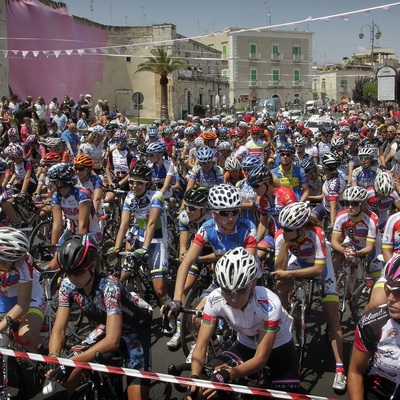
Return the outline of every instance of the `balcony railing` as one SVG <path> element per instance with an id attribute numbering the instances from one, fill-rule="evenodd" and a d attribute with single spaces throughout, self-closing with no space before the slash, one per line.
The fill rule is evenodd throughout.
<path id="1" fill-rule="evenodd" d="M 271 60 L 273 60 L 278 61 L 283 60 L 283 54 L 277 53 L 271 53 Z"/>
<path id="2" fill-rule="evenodd" d="M 292 54 L 292 57 L 293 61 L 302 61 L 304 59 L 303 54 Z"/>
<path id="3" fill-rule="evenodd" d="M 294 80 L 296 81 L 292 81 L 292 86 L 295 87 L 302 87 L 304 86 L 304 82 L 300 80 Z"/>
<path id="4" fill-rule="evenodd" d="M 268 87 L 274 87 L 283 86 L 283 83 L 279 80 L 271 80 L 273 81 L 268 81 Z"/>
<path id="5" fill-rule="evenodd" d="M 261 53 L 249 53 L 249 59 L 261 59 Z"/>
<path id="6" fill-rule="evenodd" d="M 257 80 L 250 80 L 248 85 L 249 85 L 250 88 L 254 88 L 259 87 L 261 86 L 262 82 Z"/>

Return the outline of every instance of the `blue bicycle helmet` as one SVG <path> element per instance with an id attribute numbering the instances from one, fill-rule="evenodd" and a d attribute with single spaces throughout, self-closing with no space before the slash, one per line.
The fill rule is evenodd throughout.
<path id="1" fill-rule="evenodd" d="M 279 152 L 282 153 L 282 152 L 285 153 L 285 152 L 294 154 L 295 152 L 295 147 L 290 143 L 285 143 L 280 147 Z"/>
<path id="2" fill-rule="evenodd" d="M 218 129 L 219 131 L 220 136 L 224 136 L 224 135 L 228 136 L 230 132 L 229 130 L 230 129 L 224 126 L 222 127 L 221 127 Z"/>
<path id="3" fill-rule="evenodd" d="M 262 160 L 258 157 L 254 156 L 248 156 L 244 158 L 241 164 L 242 168 L 242 169 L 246 170 L 247 169 L 252 169 L 263 164 Z"/>
<path id="4" fill-rule="evenodd" d="M 169 134 L 173 133 L 173 129 L 169 126 L 168 126 L 164 128 L 163 133 L 167 135 L 168 134 Z"/>
<path id="5" fill-rule="evenodd" d="M 157 128 L 149 128 L 148 133 L 149 138 L 157 138 L 159 137 L 159 133 Z"/>
<path id="6" fill-rule="evenodd" d="M 53 165 L 49 170 L 47 174 L 48 177 L 50 181 L 56 181 L 60 180 L 65 182 L 66 183 L 72 183 L 73 179 L 75 175 L 75 172 L 72 166 L 72 164 L 68 163 L 58 163 L 60 164 Z"/>
<path id="7" fill-rule="evenodd" d="M 287 126 L 284 124 L 281 123 L 277 124 L 275 128 L 276 128 L 276 130 L 280 133 L 286 133 L 287 129 Z"/>
<path id="8" fill-rule="evenodd" d="M 164 154 L 166 150 L 166 147 L 164 143 L 160 141 L 158 141 L 149 144 L 146 151 L 147 154 L 154 154 L 158 153 L 160 154 Z"/>
<path id="9" fill-rule="evenodd" d="M 212 161 L 213 159 L 214 154 L 212 149 L 210 147 L 206 146 L 203 146 L 199 148 L 196 154 L 196 156 L 199 162 L 202 163 L 206 163 Z"/>

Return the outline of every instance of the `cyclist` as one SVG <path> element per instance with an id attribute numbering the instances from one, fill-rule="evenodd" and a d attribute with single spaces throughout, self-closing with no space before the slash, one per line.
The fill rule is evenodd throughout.
<path id="1" fill-rule="evenodd" d="M 224 183 L 231 184 L 234 186 L 240 181 L 245 178 L 244 172 L 243 172 L 241 164 L 237 158 L 233 157 L 229 157 L 225 160 L 224 171 L 225 169 L 224 179 Z M 224 142 L 222 143 L 226 143 L 228 142 Z"/>
<path id="2" fill-rule="evenodd" d="M 285 144 L 280 147 L 279 151 L 281 160 L 281 164 L 277 167 L 272 170 L 272 171 L 280 181 L 280 185 L 292 189 L 295 194 L 298 201 L 305 201 L 309 194 L 309 188 L 308 183 L 307 176 L 303 170 L 298 166 L 293 164 L 293 161 L 295 150 L 294 146 L 291 144 Z"/>
<path id="3" fill-rule="evenodd" d="M 360 148 L 358 152 L 358 157 L 361 165 L 354 169 L 352 176 L 352 186 L 360 186 L 366 188 L 373 186 L 375 179 L 377 175 L 381 170 L 373 165 L 374 149 L 367 147 L 365 148 Z"/>
<path id="4" fill-rule="evenodd" d="M 346 377 L 344 373 L 343 356 L 343 336 L 339 318 L 338 308 L 339 300 L 336 285 L 336 280 L 330 250 L 326 243 L 324 232 L 320 227 L 314 225 L 310 220 L 311 212 L 307 204 L 302 202 L 296 202 L 286 206 L 279 214 L 279 222 L 282 228 L 278 230 L 275 236 L 275 272 L 271 273 L 277 281 L 276 290 L 284 308 L 288 308 L 288 295 L 293 286 L 293 280 L 299 278 L 322 277 L 323 285 L 323 296 L 321 300 L 322 307 L 329 331 L 332 350 L 336 363 L 336 371 L 333 384 L 333 389 L 341 394 L 346 388 Z"/>
<path id="5" fill-rule="evenodd" d="M 174 130 L 169 126 L 166 126 L 163 130 L 162 134 L 162 138 L 160 140 L 165 146 L 166 149 L 165 152 L 169 158 L 175 159 L 176 150 L 177 146 L 176 140 L 173 137 Z"/>
<path id="6" fill-rule="evenodd" d="M 219 318 L 224 318 L 233 328 L 237 335 L 237 343 L 209 363 L 215 369 L 211 376 L 211 382 L 229 383 L 243 377 L 254 374 L 260 371 L 267 365 L 270 369 L 272 389 L 294 392 L 299 389 L 298 362 L 291 332 L 291 319 L 281 305 L 278 297 L 272 292 L 264 287 L 256 286 L 258 268 L 255 258 L 242 247 L 238 247 L 229 251 L 217 262 L 215 270 L 216 280 L 220 287 L 211 292 L 207 300 L 204 310 L 203 318 L 192 359 L 191 366 L 192 378 L 200 378 L 205 363 L 207 347 Z M 204 398 L 215 398 L 215 389 L 202 389 Z M 197 388 L 193 386 L 188 389 L 189 400 L 197 393 Z M 218 398 L 231 398 L 231 393 L 218 392 Z"/>
<path id="7" fill-rule="evenodd" d="M 131 190 L 127 195 L 125 199 L 121 216 L 121 224 L 116 238 L 114 250 L 118 249 L 122 249 L 122 243 L 129 229 L 131 217 L 135 217 L 139 229 L 136 233 L 136 227 L 132 227 L 131 234 L 136 234 L 136 238 L 132 245 L 134 252 L 133 256 L 139 258 L 148 255 L 148 263 L 152 278 L 154 289 L 161 302 L 165 303 L 169 298 L 167 291 L 167 283 L 168 263 L 167 254 L 168 248 L 167 225 L 166 215 L 164 210 L 165 202 L 163 195 L 160 191 L 152 189 L 152 170 L 147 166 L 141 163 L 137 163 L 129 172 L 129 178 L 128 182 Z M 128 267 L 127 264 L 124 269 Z"/>
<path id="8" fill-rule="evenodd" d="M 327 219 L 330 232 L 336 219 L 337 212 L 341 210 L 341 204 L 343 193 L 346 188 L 346 182 L 343 177 L 339 172 L 338 169 L 341 163 L 340 157 L 335 153 L 326 153 L 321 158 L 322 167 L 326 175 L 325 181 L 322 187 L 322 193 L 319 197 L 322 201 L 319 205 L 312 210 L 312 217 L 322 221 L 324 215 Z"/>
<path id="9" fill-rule="evenodd" d="M 258 225 L 257 234 L 258 248 L 275 249 L 274 238 L 278 223 L 278 217 L 281 210 L 287 205 L 297 201 L 294 192 L 289 188 L 280 185 L 279 181 L 273 173 L 265 166 L 261 165 L 253 169 L 247 176 L 247 182 L 253 189 L 258 197 L 258 210 L 260 214 L 260 220 Z M 267 252 L 260 250 L 257 256 L 261 259 L 265 258 Z"/>
<path id="10" fill-rule="evenodd" d="M 334 252 L 333 256 L 335 267 L 341 265 L 346 257 L 364 257 L 368 256 L 371 261 L 368 276 L 372 278 L 379 278 L 382 268 L 382 262 L 377 258 L 381 251 L 381 240 L 378 225 L 378 217 L 374 213 L 364 209 L 364 205 L 367 199 L 367 189 L 357 186 L 353 186 L 346 189 L 343 195 L 346 209 L 339 212 L 334 223 L 331 241 L 331 245 Z"/>
<path id="11" fill-rule="evenodd" d="M 0 321 L 0 332 L 5 332 L 7 329 L 6 315 L 10 317 L 15 321 L 21 318 L 21 323 L 19 329 L 20 344 L 24 346 L 27 350 L 36 353 L 39 344 L 40 330 L 43 324 L 47 304 L 43 289 L 39 281 L 39 273 L 35 270 L 32 259 L 28 252 L 29 250 L 29 241 L 25 234 L 14 228 L 0 226 L 0 312 L 4 314 L 4 318 Z"/>
<path id="12" fill-rule="evenodd" d="M 164 155 L 166 151 L 166 147 L 164 143 L 159 141 L 148 144 L 146 151 L 149 161 L 149 166 L 153 172 L 152 181 L 158 191 L 159 189 L 163 195 L 165 199 L 169 199 L 172 195 L 172 190 L 171 185 L 175 176 L 175 172 L 174 165 L 172 160 L 165 160 Z"/>
<path id="13" fill-rule="evenodd" d="M 70 155 L 66 149 L 64 140 L 60 138 L 56 137 L 48 137 L 45 144 L 47 148 L 48 152 L 54 152 L 61 155 L 61 162 L 66 163 L 70 162 Z"/>
<path id="14" fill-rule="evenodd" d="M 95 212 L 92 196 L 89 190 L 83 187 L 75 186 L 75 172 L 71 164 L 65 163 L 61 163 L 52 166 L 47 173 L 51 184 L 55 191 L 52 196 L 52 203 L 53 223 L 51 239 L 52 244 L 62 243 L 66 237 L 77 233 L 84 234 L 88 234 L 96 244 L 100 244 L 102 240 L 102 230 L 98 216 Z M 63 233 L 63 219 L 66 218 L 67 227 Z M 56 264 L 56 259 L 52 259 L 52 266 Z"/>
<path id="15" fill-rule="evenodd" d="M 59 356 L 65 344 L 65 332 L 70 319 L 71 309 L 75 305 L 81 310 L 91 323 L 97 324 L 96 328 L 89 333 L 82 343 L 88 350 L 72 357 L 74 361 L 90 362 L 94 360 L 96 352 L 103 354 L 119 350 L 123 352 L 126 358 L 126 367 L 150 372 L 151 366 L 151 329 L 152 311 L 151 307 L 134 293 L 129 293 L 116 277 L 99 271 L 100 257 L 96 244 L 86 235 L 74 235 L 66 239 L 59 249 L 58 260 L 61 270 L 66 276 L 61 283 L 59 291 L 59 304 L 49 344 L 49 356 Z M 46 378 L 64 384 L 70 394 L 79 385 L 81 370 L 72 367 L 48 364 Z M 150 380 L 128 377 L 128 387 L 127 391 L 129 400 L 148 399 Z"/>
<path id="16" fill-rule="evenodd" d="M 95 125 L 92 132 L 88 136 L 84 144 L 80 145 L 79 152 L 81 154 L 85 154 L 89 156 L 93 159 L 93 170 L 96 174 L 100 174 L 102 170 L 103 166 L 104 146 L 104 139 L 108 133 L 103 126 L 99 125 Z"/>
<path id="17" fill-rule="evenodd" d="M 190 189 L 185 193 L 184 200 L 184 210 L 181 211 L 178 217 L 179 241 L 179 245 L 180 253 L 179 257 L 182 262 L 187 252 L 193 237 L 200 228 L 203 223 L 212 218 L 211 212 L 208 209 L 208 197 L 209 189 L 201 186 Z M 180 343 L 180 318 L 178 315 L 177 322 L 177 330 L 167 344 L 168 348 L 176 348 Z M 210 247 L 206 247 L 198 258 L 198 263 L 205 262 L 212 252 Z M 199 270 L 196 264 L 195 264 L 190 267 L 189 274 L 196 278 L 199 276 Z M 215 257 L 212 253 L 211 258 Z"/>
<path id="18" fill-rule="evenodd" d="M 367 209 L 374 212 L 379 217 L 379 228 L 382 232 L 384 228 L 394 205 L 397 211 L 400 210 L 400 197 L 395 188 L 393 178 L 389 172 L 381 172 L 375 177 L 374 186 L 367 189 L 368 194 L 366 203 Z"/>
<path id="19" fill-rule="evenodd" d="M 261 134 L 261 125 L 255 125 L 255 124 L 250 127 L 251 136 L 247 142 L 246 145 L 247 148 L 250 156 L 254 156 L 259 158 L 261 161 L 265 162 L 266 160 L 265 154 L 265 150 L 267 146 L 266 142 L 260 138 Z"/>
<path id="20" fill-rule="evenodd" d="M 88 189 L 92 196 L 94 208 L 96 212 L 99 212 L 102 196 L 103 191 L 102 182 L 101 178 L 95 173 L 93 172 L 94 160 L 89 156 L 85 154 L 78 154 L 74 159 L 73 163 L 75 172 L 76 172 L 78 179 L 78 185 Z"/>
<path id="21" fill-rule="evenodd" d="M 218 149 L 219 153 L 217 165 L 218 165 L 222 168 L 225 168 L 226 162 L 229 159 L 234 157 L 231 156 L 232 152 L 232 146 L 229 140 L 225 140 L 221 141 L 220 139 L 218 146 Z"/>
<path id="22" fill-rule="evenodd" d="M 348 385 L 350 400 L 379 399 L 398 399 L 400 395 L 399 384 L 400 376 L 398 368 L 398 360 L 400 356 L 400 338 L 398 334 L 400 317 L 400 257 L 396 255 L 386 263 L 383 273 L 384 281 L 385 304 L 371 310 L 362 316 L 356 328 L 354 341 L 348 376 Z"/>
<path id="23" fill-rule="evenodd" d="M 217 165 L 213 165 L 214 152 L 209 146 L 203 146 L 198 149 L 196 154 L 199 165 L 195 165 L 189 173 L 189 177 L 187 187 L 187 191 L 191 188 L 196 185 L 210 188 L 216 185 L 222 184 L 224 180 L 224 176 L 223 169 Z"/>
<path id="24" fill-rule="evenodd" d="M 322 187 L 323 183 L 315 162 L 314 159 L 303 159 L 303 160 L 300 166 L 304 171 L 307 175 L 310 190 L 309 195 L 306 200 L 315 203 L 319 203 L 320 199 L 320 195 L 322 194 Z"/>
<path id="25" fill-rule="evenodd" d="M 345 150 L 344 145 L 345 147 L 345 140 L 341 137 L 338 136 L 333 138 L 331 142 L 332 146 L 332 151 L 339 156 L 340 160 L 341 160 L 340 164 L 337 169 L 339 173 L 343 178 L 349 186 L 351 185 L 352 175 L 354 168 L 354 163 L 353 159 Z"/>
<path id="26" fill-rule="evenodd" d="M 383 146 L 382 148 L 383 143 L 382 139 L 374 135 L 376 134 L 377 126 L 371 120 L 365 124 L 366 137 L 361 141 L 360 145 L 361 149 L 359 150 L 366 149 L 371 149 L 372 153 L 373 163 L 376 165 L 384 165 Z"/>

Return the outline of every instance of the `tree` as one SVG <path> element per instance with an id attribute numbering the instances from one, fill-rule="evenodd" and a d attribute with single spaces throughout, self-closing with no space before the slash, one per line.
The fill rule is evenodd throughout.
<path id="1" fill-rule="evenodd" d="M 356 79 L 355 83 L 355 87 L 353 90 L 352 98 L 354 102 L 358 103 L 362 103 L 363 101 L 363 90 L 365 83 L 369 81 L 369 78 L 364 76 L 365 77 L 360 77 Z"/>
<path id="2" fill-rule="evenodd" d="M 376 81 L 372 82 L 373 81 L 369 81 L 367 82 L 366 82 L 363 88 L 363 98 L 365 103 L 370 103 L 370 105 L 377 102 L 378 92 L 378 85 Z"/>
<path id="3" fill-rule="evenodd" d="M 151 50 L 152 57 L 147 57 L 147 61 L 139 64 L 135 73 L 142 72 L 151 72 L 160 76 L 161 96 L 161 117 L 169 121 L 168 98 L 168 75 L 177 70 L 186 69 L 186 65 L 180 60 L 175 58 L 176 52 L 168 53 L 166 46 L 161 46 Z"/>

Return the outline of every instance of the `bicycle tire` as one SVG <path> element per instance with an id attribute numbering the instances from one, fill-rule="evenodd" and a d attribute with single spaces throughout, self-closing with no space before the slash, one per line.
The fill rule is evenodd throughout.
<path id="1" fill-rule="evenodd" d="M 16 359 L 9 357 L 7 363 L 8 361 L 8 372 L 9 388 L 10 388 L 9 392 L 11 395 L 11 399 L 16 400 L 25 400 L 28 398 L 27 394 L 27 390 L 24 383 L 24 375 L 21 368 Z"/>
<path id="2" fill-rule="evenodd" d="M 340 322 L 344 321 L 343 320 L 343 316 L 346 310 L 346 306 L 347 288 L 348 285 L 347 280 L 347 273 L 343 271 L 339 275 L 337 281 L 337 290 L 339 298 L 339 314 Z"/>
<path id="3" fill-rule="evenodd" d="M 181 338 L 181 346 L 186 358 L 189 355 L 191 348 L 192 343 L 196 341 L 197 337 L 196 332 L 190 332 L 187 325 L 188 318 L 192 318 L 192 315 L 183 313 L 181 316 L 180 330 Z M 203 292 L 205 288 L 201 283 L 198 283 L 190 290 L 186 299 L 184 308 L 193 308 L 193 304 L 196 299 L 198 299 Z"/>
<path id="4" fill-rule="evenodd" d="M 370 292 L 367 296 L 363 292 L 366 287 L 365 282 L 361 281 L 355 289 L 353 294 L 349 302 L 350 309 L 352 318 L 355 324 L 357 324 L 359 320 L 364 313 L 364 310 L 369 301 L 370 297 Z"/>
<path id="5" fill-rule="evenodd" d="M 40 273 L 46 270 L 48 266 L 48 261 L 43 261 L 41 252 L 40 245 L 48 245 L 51 243 L 52 225 L 52 220 L 46 220 L 41 222 L 34 228 L 30 237 L 30 253 L 33 259 L 35 267 Z"/>
<path id="6" fill-rule="evenodd" d="M 305 331 L 306 327 L 305 322 L 305 311 L 302 307 L 302 303 L 300 300 L 296 300 L 291 307 L 290 314 L 293 317 L 292 334 L 298 358 L 299 366 L 300 371 L 301 369 L 304 356 L 304 350 L 306 342 L 306 338 Z"/>

